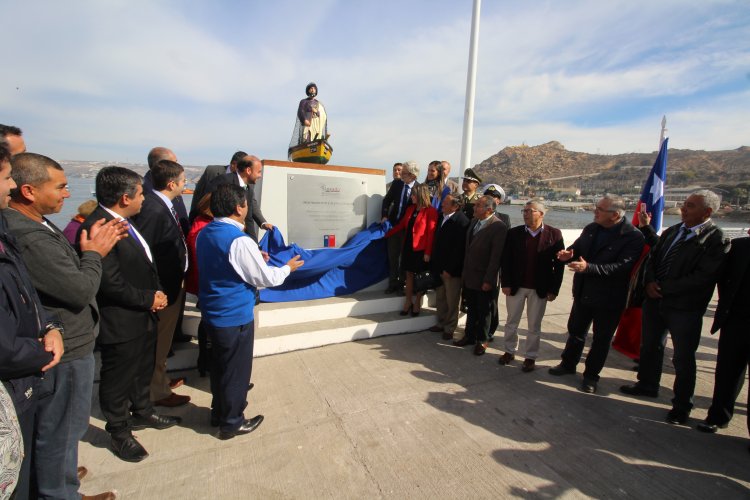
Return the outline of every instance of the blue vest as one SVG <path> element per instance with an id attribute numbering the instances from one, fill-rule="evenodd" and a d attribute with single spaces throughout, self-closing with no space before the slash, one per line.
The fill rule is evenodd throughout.
<path id="1" fill-rule="evenodd" d="M 212 221 L 198 235 L 196 246 L 197 259 L 199 274 L 199 296 L 202 318 L 212 326 L 221 328 L 242 326 L 253 321 L 253 310 L 255 303 L 255 288 L 243 280 L 237 273 L 229 261 L 229 253 L 232 243 L 238 238 L 249 237 L 237 227 L 224 222 Z"/>

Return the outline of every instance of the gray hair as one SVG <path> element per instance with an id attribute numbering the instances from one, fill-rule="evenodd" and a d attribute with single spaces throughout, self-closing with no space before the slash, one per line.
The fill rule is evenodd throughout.
<path id="1" fill-rule="evenodd" d="M 525 203 L 526 207 L 527 206 L 533 205 L 533 207 L 544 215 L 545 215 L 547 211 L 547 207 L 546 205 L 542 200 L 538 199 L 533 199 Z"/>
<path id="2" fill-rule="evenodd" d="M 712 191 L 705 189 L 699 189 L 690 194 L 692 195 L 699 196 L 703 198 L 704 207 L 709 208 L 715 213 L 719 208 L 720 204 L 720 200 L 718 195 Z"/>
<path id="3" fill-rule="evenodd" d="M 497 200 L 492 196 L 490 195 L 485 195 L 479 198 L 479 199 L 484 201 L 485 206 L 490 209 L 490 211 L 494 214 L 498 206 Z"/>
<path id="4" fill-rule="evenodd" d="M 624 217 L 626 211 L 626 207 L 625 202 L 623 198 L 617 195 L 606 193 L 602 198 L 610 201 L 610 210 L 617 213 L 620 218 Z"/>
<path id="5" fill-rule="evenodd" d="M 402 175 L 404 173 L 411 174 L 418 178 L 420 170 L 418 164 L 412 160 L 403 162 L 402 170 Z"/>

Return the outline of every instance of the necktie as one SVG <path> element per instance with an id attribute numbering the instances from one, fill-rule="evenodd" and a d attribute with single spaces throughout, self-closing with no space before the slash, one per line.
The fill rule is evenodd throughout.
<path id="1" fill-rule="evenodd" d="M 183 242 L 185 242 L 185 236 L 183 232 L 182 227 L 180 224 L 178 215 L 173 205 L 170 209 L 170 210 L 174 219 L 180 233 Z"/>
<path id="2" fill-rule="evenodd" d="M 399 220 L 403 215 L 408 202 L 410 189 L 408 185 L 404 184 L 401 203 L 399 210 L 398 216 Z"/>
<path id="3" fill-rule="evenodd" d="M 128 230 L 129 236 L 143 248 L 143 245 L 141 241 L 137 236 L 133 228 L 131 221 L 128 219 L 126 219 L 128 224 Z"/>
<path id="4" fill-rule="evenodd" d="M 656 276 L 659 281 L 664 280 L 668 274 L 671 266 L 679 250 L 686 240 L 686 238 L 689 233 L 683 226 L 679 231 L 679 232 L 672 245 L 667 252 L 657 268 Z"/>

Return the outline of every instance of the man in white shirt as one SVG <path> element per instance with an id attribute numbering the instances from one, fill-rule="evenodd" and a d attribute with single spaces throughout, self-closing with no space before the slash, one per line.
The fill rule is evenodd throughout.
<path id="1" fill-rule="evenodd" d="M 290 273 L 304 264 L 297 255 L 280 268 L 268 266 L 254 240 L 244 232 L 248 207 L 244 188 L 231 184 L 221 184 L 213 192 L 210 207 L 215 219 L 201 231 L 196 244 L 199 274 L 199 298 L 208 337 L 212 344 L 210 383 L 213 397 L 211 415 L 212 424 L 220 426 L 219 439 L 227 439 L 254 431 L 264 419 L 262 414 L 246 420 L 244 414 L 252 369 L 254 334 L 254 319 L 255 287 L 268 287 L 281 285 Z"/>

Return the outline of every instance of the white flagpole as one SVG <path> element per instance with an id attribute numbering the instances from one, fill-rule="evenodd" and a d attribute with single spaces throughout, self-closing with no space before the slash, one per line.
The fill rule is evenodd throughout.
<path id="1" fill-rule="evenodd" d="M 465 170 L 470 167 L 472 142 L 473 138 L 473 122 L 475 98 L 476 74 L 476 69 L 478 50 L 479 27 L 481 0 L 474 0 L 473 7 L 469 60 L 467 77 L 466 94 L 461 159 L 459 174 L 463 176 Z"/>
<path id="2" fill-rule="evenodd" d="M 662 144 L 665 138 L 665 133 L 668 129 L 666 127 L 667 120 L 665 115 L 664 114 L 661 123 L 661 130 L 659 144 L 657 151 L 660 151 L 661 149 Z"/>

